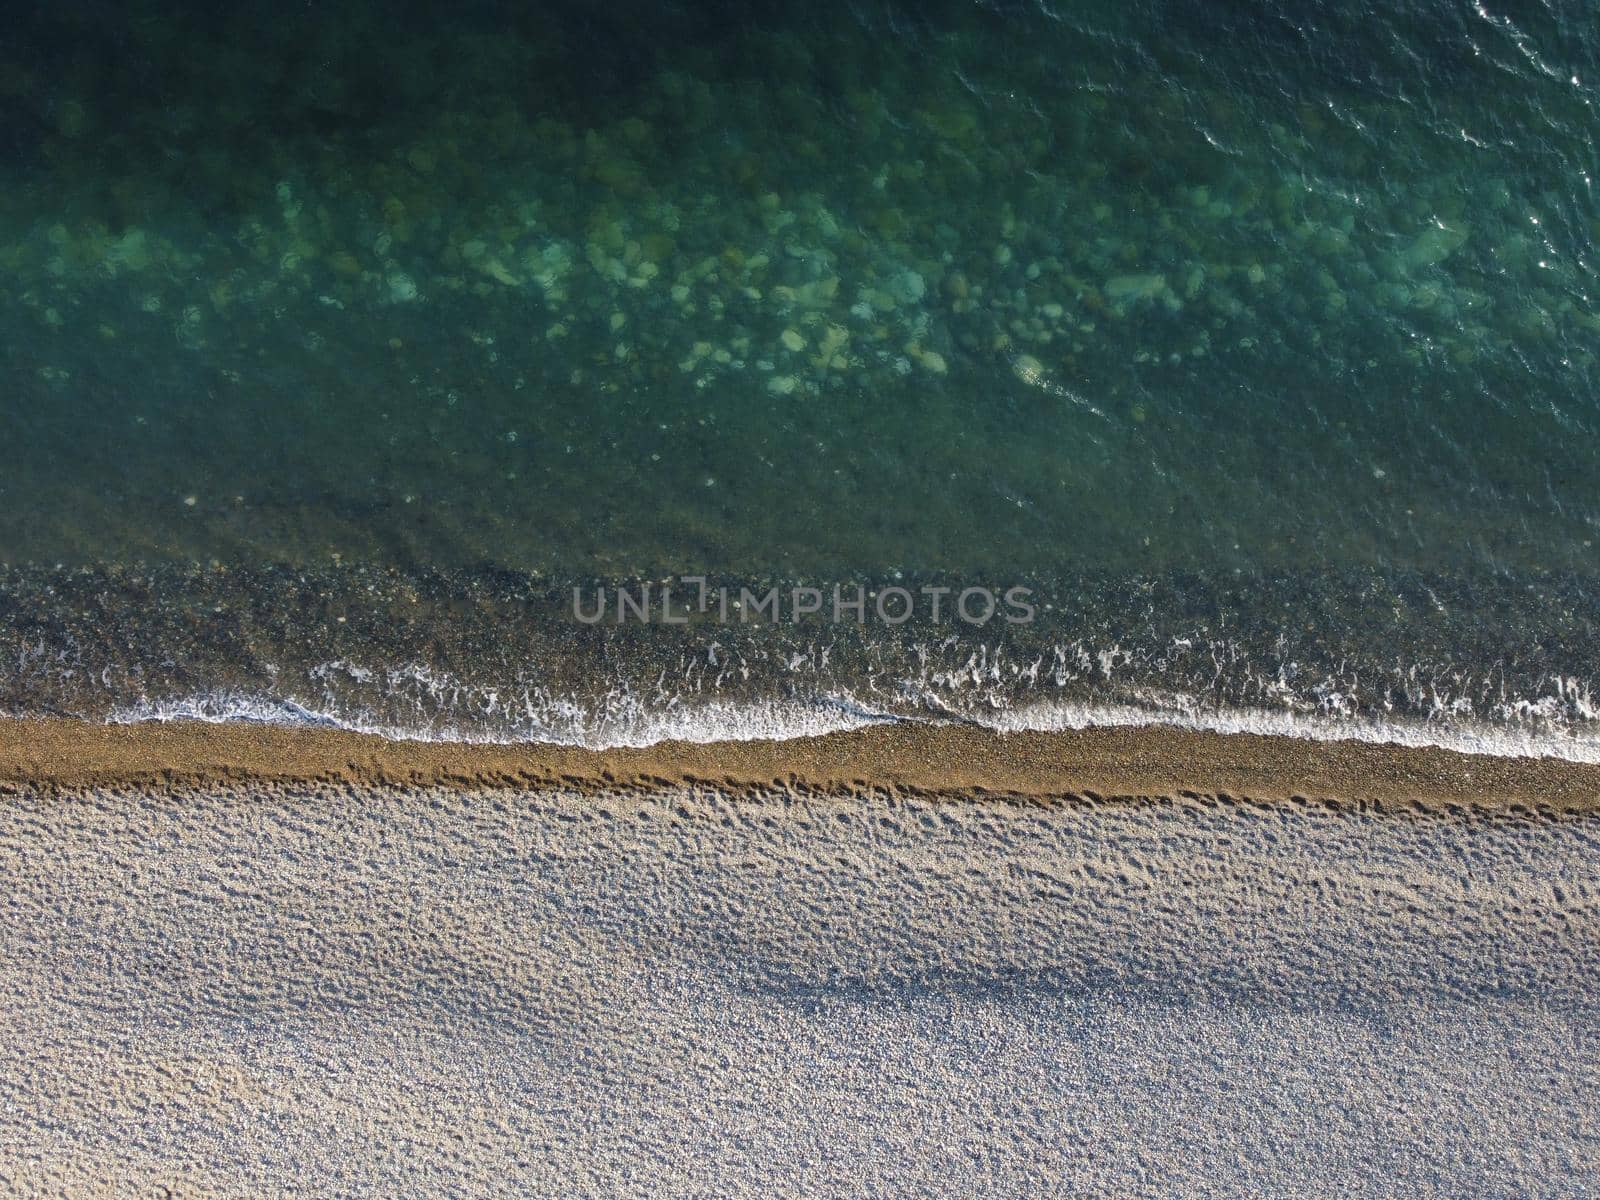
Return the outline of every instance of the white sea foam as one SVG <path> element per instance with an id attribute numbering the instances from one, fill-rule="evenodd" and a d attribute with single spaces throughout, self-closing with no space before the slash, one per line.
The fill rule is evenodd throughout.
<path id="1" fill-rule="evenodd" d="M 1548 757 L 1587 763 L 1600 763 L 1600 733 L 1510 725 L 1503 726 L 1465 720 L 1430 721 L 1308 714 L 1285 710 L 1204 707 L 1153 709 L 1131 705 L 1043 702 L 985 715 L 979 723 L 1001 731 L 1060 731 L 1093 728 L 1162 726 L 1202 732 L 1283 736 L 1315 741 L 1350 741 L 1443 749 L 1466 754 L 1509 757 Z"/>
<path id="2" fill-rule="evenodd" d="M 614 712 L 586 719 L 575 705 L 568 721 L 514 722 L 493 726 L 444 719 L 412 726 L 376 718 L 321 711 L 278 699 L 216 693 L 169 701 L 141 702 L 116 708 L 106 717 L 109 724 L 188 721 L 327 727 L 372 734 L 391 740 L 495 745 L 542 742 L 599 749 L 648 746 L 671 740 L 704 743 L 723 741 L 782 740 L 812 737 L 905 719 L 869 711 L 844 700 L 826 703 L 774 702 L 707 702 L 624 715 Z"/>
<path id="3" fill-rule="evenodd" d="M 1046 732 L 1106 728 L 1163 727 L 1224 734 L 1277 735 L 1316 741 L 1350 741 L 1443 749 L 1473 755 L 1554 758 L 1600 764 L 1600 730 L 1448 720 L 1428 721 L 1314 714 L 1254 708 L 1217 708 L 1168 696 L 1160 706 L 1046 700 L 977 714 L 908 714 L 885 711 L 850 696 L 755 702 L 709 701 L 670 704 L 654 709 L 635 702 L 609 704 L 595 712 L 575 703 L 549 706 L 537 716 L 491 724 L 445 718 L 412 725 L 360 714 L 342 714 L 279 698 L 213 693 L 174 701 L 142 702 L 117 708 L 107 718 L 112 724 L 190 720 L 339 728 L 398 740 L 484 744 L 513 744 L 540 741 L 598 749 L 647 746 L 670 740 L 696 742 L 800 739 L 905 720 L 934 724 L 969 723 L 1001 732 Z"/>

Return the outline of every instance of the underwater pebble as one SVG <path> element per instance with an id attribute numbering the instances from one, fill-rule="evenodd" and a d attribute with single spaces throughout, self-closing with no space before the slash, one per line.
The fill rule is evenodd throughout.
<path id="1" fill-rule="evenodd" d="M 419 291 L 416 283 L 410 276 L 397 268 L 392 267 L 385 272 L 386 298 L 393 303 L 409 303 L 418 299 Z"/>
<path id="2" fill-rule="evenodd" d="M 1134 302 L 1154 298 L 1166 289 L 1165 275 L 1155 274 L 1116 276 L 1108 279 L 1103 290 L 1108 299 L 1124 302 Z"/>

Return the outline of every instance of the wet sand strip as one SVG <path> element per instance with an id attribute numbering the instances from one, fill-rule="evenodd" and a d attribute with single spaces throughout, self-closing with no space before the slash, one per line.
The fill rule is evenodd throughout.
<path id="1" fill-rule="evenodd" d="M 1005 734 L 964 726 L 893 725 L 785 741 L 665 742 L 642 748 L 588 749 L 550 744 L 484 745 L 389 740 L 375 735 L 316 728 L 187 722 L 104 725 L 68 719 L 0 720 L 0 785 L 70 789 L 251 783 L 340 783 L 360 786 L 560 789 L 588 793 L 704 786 L 732 795 L 772 790 L 966 797 L 1224 796 L 1269 802 L 1304 798 L 1339 804 L 1413 807 L 1456 806 L 1584 811 L 1600 808 L 1600 766 L 1547 758 L 1496 757 L 1353 741 L 1321 742 L 1277 736 L 1202 733 L 1161 727 Z"/>

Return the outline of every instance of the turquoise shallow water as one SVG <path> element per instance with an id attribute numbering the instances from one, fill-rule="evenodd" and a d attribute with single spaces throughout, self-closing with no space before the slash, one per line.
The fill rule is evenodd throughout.
<path id="1" fill-rule="evenodd" d="M 1167 718 L 1543 746 L 1591 753 L 1597 491 L 1596 31 L 1581 5 L 1314 4 L 1271 15 L 1244 6 L 861 3 L 804 6 L 424 6 L 87 6 L 21 17 L 0 52 L 0 635 L 0 699 L 10 711 L 307 717 L 433 736 L 641 738 L 667 732 L 796 729 L 889 715 L 953 715 L 1002 723 Z M 583 626 L 570 592 L 706 575 L 718 586 L 868 594 L 868 618 L 647 627 Z M 1031 590 L 1035 621 L 872 620 L 875 595 L 892 586 Z"/>

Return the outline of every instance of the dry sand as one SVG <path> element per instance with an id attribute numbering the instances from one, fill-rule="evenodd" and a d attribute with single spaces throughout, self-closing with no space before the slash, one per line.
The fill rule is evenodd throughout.
<path id="1" fill-rule="evenodd" d="M 180 726 L 109 730 L 61 723 L 7 725 L 0 734 L 0 996 L 0 1195 L 31 1197 L 1449 1196 L 1589 1196 L 1600 1173 L 1600 830 L 1594 767 L 1180 734 L 1011 736 L 898 728 L 795 744 L 588 752 L 404 746 L 322 732 Z"/>

